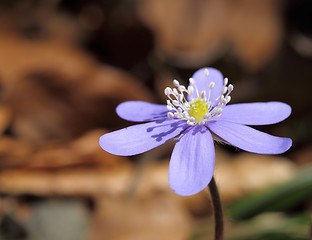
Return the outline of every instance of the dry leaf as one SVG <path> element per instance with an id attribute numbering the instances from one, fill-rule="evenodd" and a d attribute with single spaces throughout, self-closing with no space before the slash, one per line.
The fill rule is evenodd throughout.
<path id="1" fill-rule="evenodd" d="M 50 143 L 46 143 L 37 150 L 33 155 L 31 161 L 24 167 L 28 168 L 47 169 L 56 169 L 79 167 L 96 167 L 107 168 L 118 167 L 127 163 L 128 159 L 127 158 L 114 155 L 108 153 L 102 150 L 98 144 L 99 137 L 106 132 L 103 130 L 93 130 L 78 138 L 68 142 L 56 141 Z"/>
<path id="2" fill-rule="evenodd" d="M 235 54 L 240 59 L 242 66 L 249 70 L 254 71 L 259 69 L 271 59 L 273 55 L 279 48 L 283 34 L 282 19 L 282 9 L 279 1 L 261 0 L 236 0 L 231 2 L 230 6 L 228 6 L 229 20 L 228 18 L 230 40 L 233 45 L 232 50 Z"/>
<path id="3" fill-rule="evenodd" d="M 109 168 L 69 169 L 59 169 L 58 171 L 34 170 L 27 169 L 15 170 L 6 170 L 0 173 L 0 187 L 3 192 L 18 194 L 26 193 L 45 196 L 48 196 L 52 194 L 70 196 L 94 196 L 101 194 L 112 197 L 123 196 L 131 193 L 139 197 L 153 195 L 158 192 L 171 192 L 168 183 L 168 161 L 157 163 L 145 164 L 136 168 L 127 162 L 122 163 L 116 168 Z M 223 202 L 230 202 L 247 194 L 286 180 L 292 176 L 295 170 L 294 164 L 282 157 L 259 155 L 247 153 L 238 154 L 235 158 L 218 151 L 217 156 L 215 174 Z M 186 198 L 181 198 L 192 212 L 199 212 L 208 207 L 206 193 L 202 193 Z"/>
<path id="4" fill-rule="evenodd" d="M 0 71 L 4 96 L 4 100 L 12 110 L 13 114 L 12 130 L 18 136 L 34 140 L 57 139 L 67 139 L 78 136 L 88 130 L 98 127 L 113 128 L 119 126 L 124 122 L 115 114 L 115 108 L 118 103 L 127 100 L 139 100 L 154 101 L 153 95 L 136 80 L 124 72 L 109 66 L 101 66 L 94 61 L 86 54 L 66 43 L 62 43 L 57 41 L 43 40 L 30 41 L 5 33 L 0 33 Z"/>
<path id="5" fill-rule="evenodd" d="M 0 135 L 4 133 L 7 129 L 12 120 L 12 113 L 10 107 L 6 105 L 0 105 Z"/>
<path id="6" fill-rule="evenodd" d="M 156 51 L 161 57 L 174 62 L 180 65 L 191 66 L 197 66 L 205 62 L 216 58 L 223 54 L 224 48 L 227 42 L 226 29 L 227 27 L 225 5 L 224 1 L 215 0 L 211 1 L 173 0 L 174 1 L 156 0 L 140 0 L 138 6 L 138 13 L 143 23 L 147 25 L 154 33 L 156 41 Z"/>
<path id="7" fill-rule="evenodd" d="M 32 155 L 36 148 L 36 146 L 28 141 L 26 140 L 20 139 L 16 139 L 11 137 L 7 137 L 3 136 L 4 137 L 0 137 L 0 169 L 7 168 L 16 168 L 21 167 L 28 163 Z"/>
<path id="8" fill-rule="evenodd" d="M 162 0 L 141 0 L 137 7 L 139 16 L 144 24 L 146 24 L 153 32 L 155 36 L 156 51 L 159 56 L 170 62 L 181 66 L 194 67 L 198 67 L 204 65 L 217 59 L 225 53 L 231 51 L 236 55 L 241 62 L 242 66 L 248 70 L 257 70 L 263 66 L 272 56 L 276 51 L 281 41 L 282 36 L 281 13 L 280 1 L 258 0 L 236 0 L 232 1 L 220 0 L 201 1 L 183 0 L 166 1 Z"/>
<path id="9" fill-rule="evenodd" d="M 123 194 L 128 190 L 129 184 L 131 181 L 133 172 L 129 166 L 121 166 L 117 169 L 109 169 L 109 170 L 101 168 L 81 169 L 66 169 L 57 171 L 31 170 L 27 169 L 15 170 L 5 170 L 0 173 L 0 187 L 2 192 L 16 195 L 23 194 L 28 194 L 40 196 L 95 196 L 99 194 L 104 194 L 109 196 L 113 196 Z"/>

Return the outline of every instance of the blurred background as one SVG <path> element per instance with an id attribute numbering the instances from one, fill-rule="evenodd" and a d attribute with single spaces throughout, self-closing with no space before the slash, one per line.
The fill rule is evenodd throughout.
<path id="1" fill-rule="evenodd" d="M 235 87 L 231 102 L 283 101 L 291 105 L 293 110 L 291 117 L 279 124 L 257 128 L 274 135 L 292 137 L 294 146 L 285 154 L 276 156 L 250 154 L 228 146 L 217 145 L 216 178 L 224 205 L 226 239 L 237 240 L 308 239 L 311 219 L 312 201 L 312 27 L 312 3 L 308 0 L 170 0 L 75 0 L 28 0 L 20 1 L 0 0 L 0 240 L 188 240 L 213 239 L 213 221 L 208 191 L 189 197 L 176 196 L 169 188 L 167 179 L 169 158 L 173 145 L 168 144 L 141 155 L 127 158 L 110 155 L 99 148 L 98 139 L 101 134 L 132 124 L 118 118 L 115 112 L 116 105 L 125 100 L 141 100 L 159 103 L 165 103 L 164 88 L 171 85 L 174 78 L 185 83 L 195 70 L 204 66 L 219 68 Z"/>

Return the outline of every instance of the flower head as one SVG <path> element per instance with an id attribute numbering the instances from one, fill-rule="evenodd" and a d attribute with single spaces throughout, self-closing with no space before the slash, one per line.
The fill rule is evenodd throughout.
<path id="1" fill-rule="evenodd" d="M 169 185 L 178 195 L 191 195 L 197 193 L 206 187 L 213 175 L 214 170 L 215 154 L 212 133 L 223 141 L 246 151 L 262 154 L 278 154 L 287 151 L 292 145 L 291 139 L 273 136 L 254 129 L 245 125 L 263 125 L 277 123 L 287 118 L 291 112 L 290 106 L 280 102 L 265 102 L 234 104 L 228 105 L 231 99 L 230 94 L 233 90 L 233 86 L 228 83 L 228 79 L 223 77 L 219 70 L 212 68 L 206 68 L 197 70 L 190 80 L 187 88 L 174 79 L 174 88 L 167 87 L 164 92 L 168 98 L 167 105 L 154 104 L 140 101 L 130 101 L 122 103 L 116 109 L 118 115 L 123 119 L 136 122 L 146 122 L 105 134 L 100 139 L 100 146 L 105 150 L 113 154 L 127 156 L 139 154 L 147 151 L 177 137 L 177 141 L 173 150 L 169 166 Z"/>

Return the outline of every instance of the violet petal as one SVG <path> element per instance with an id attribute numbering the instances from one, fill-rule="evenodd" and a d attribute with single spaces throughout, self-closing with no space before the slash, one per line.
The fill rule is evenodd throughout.
<path id="1" fill-rule="evenodd" d="M 120 117 L 126 120 L 136 122 L 140 122 L 151 121 L 160 119 L 165 118 L 168 111 L 166 107 L 166 105 L 156 104 L 146 102 L 142 101 L 128 101 L 122 103 L 117 106 L 116 111 L 119 116 Z"/>
<path id="2" fill-rule="evenodd" d="M 224 80 L 222 73 L 218 70 L 214 68 L 212 68 L 203 68 L 198 70 L 193 74 L 192 78 L 194 79 L 199 92 L 199 93 L 204 90 L 206 93 L 208 98 L 209 93 L 210 91 L 210 95 L 209 100 L 212 101 L 216 100 L 222 92 L 223 88 Z M 215 84 L 214 88 L 210 89 L 209 86 L 211 82 L 214 82 Z M 191 99 L 191 97 L 192 97 L 196 98 L 197 96 L 196 91 L 194 91 L 193 96 L 188 98 Z M 205 73 L 206 69 L 208 69 L 208 77 Z"/>
<path id="3" fill-rule="evenodd" d="M 285 119 L 290 115 L 291 111 L 291 107 L 285 103 L 279 102 L 258 102 L 254 103 L 249 103 L 235 104 L 227 105 L 224 109 L 221 116 L 217 120 L 223 120 L 241 124 L 250 125 L 260 125 L 273 124 L 281 121 Z"/>
<path id="4" fill-rule="evenodd" d="M 290 148 L 292 144 L 292 140 L 288 138 L 276 137 L 263 132 L 259 131 L 247 126 L 220 120 L 216 121 L 208 122 L 207 125 L 214 133 L 232 145 L 244 150 L 255 153 L 264 154 L 278 154 L 282 153 L 286 151 Z"/>
<path id="5" fill-rule="evenodd" d="M 206 187 L 212 178 L 214 170 L 215 154 L 213 140 L 210 131 L 204 126 L 199 126 L 186 130 L 187 132 L 182 134 L 174 147 L 169 166 L 169 182 L 170 186 L 177 194 L 185 196 L 198 193 Z"/>
<path id="6" fill-rule="evenodd" d="M 141 124 L 135 125 L 122 129 L 102 135 L 99 142 L 100 146 L 106 151 L 113 154 L 123 156 L 127 156 L 139 154 L 149 150 L 158 146 L 177 136 L 180 132 L 184 130 L 187 126 L 184 121 L 165 120 L 163 121 L 157 121 Z"/>

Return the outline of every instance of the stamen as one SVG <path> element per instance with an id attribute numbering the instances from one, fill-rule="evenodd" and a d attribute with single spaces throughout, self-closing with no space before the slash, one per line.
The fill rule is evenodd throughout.
<path id="1" fill-rule="evenodd" d="M 193 94 L 194 90 L 195 89 L 191 86 L 188 86 L 188 94 L 191 95 Z"/>
<path id="2" fill-rule="evenodd" d="M 228 83 L 228 78 L 226 76 L 224 79 L 224 85 L 225 87 Z"/>
<path id="3" fill-rule="evenodd" d="M 226 104 L 230 102 L 231 98 L 231 96 L 226 96 L 225 99 L 226 100 Z"/>
<path id="4" fill-rule="evenodd" d="M 223 110 L 225 106 L 229 103 L 231 99 L 230 94 L 234 88 L 230 83 L 228 86 L 228 79 L 224 77 L 224 83 L 222 89 L 222 93 L 215 99 L 211 99 L 211 91 L 215 86 L 215 82 L 210 82 L 208 87 L 208 92 L 202 90 L 199 94 L 199 90 L 194 79 L 190 77 L 189 81 L 190 85 L 186 88 L 186 87 L 180 84 L 178 80 L 173 80 L 173 84 L 175 88 L 166 87 L 164 91 L 165 95 L 168 97 L 167 104 L 167 109 L 170 111 L 166 114 L 170 120 L 176 118 L 186 120 L 187 125 L 202 125 L 209 121 L 210 121 L 221 116 Z M 205 69 L 204 74 L 207 78 L 209 74 L 209 69 Z M 189 96 L 191 100 L 187 101 L 186 96 Z"/>
<path id="5" fill-rule="evenodd" d="M 176 88 L 173 88 L 173 93 L 175 96 L 179 94 Z"/>
<path id="6" fill-rule="evenodd" d="M 179 106 L 180 105 L 178 101 L 177 100 L 173 100 L 172 103 L 174 106 Z"/>
<path id="7" fill-rule="evenodd" d="M 224 94 L 228 91 L 228 87 L 223 87 L 223 91 L 222 94 Z"/>
<path id="8" fill-rule="evenodd" d="M 186 90 L 185 86 L 181 85 L 179 85 L 178 90 L 181 92 L 185 92 Z"/>
<path id="9" fill-rule="evenodd" d="M 228 92 L 231 93 L 233 91 L 234 87 L 231 83 L 228 87 Z"/>
<path id="10" fill-rule="evenodd" d="M 165 95 L 167 96 L 171 94 L 172 93 L 172 89 L 170 87 L 166 87 L 164 91 Z"/>
<path id="11" fill-rule="evenodd" d="M 179 87 L 180 85 L 178 81 L 177 80 L 173 80 L 173 82 L 174 86 Z"/>
<path id="12" fill-rule="evenodd" d="M 169 119 L 173 119 L 174 118 L 174 114 L 172 112 L 168 112 L 167 115 Z"/>

